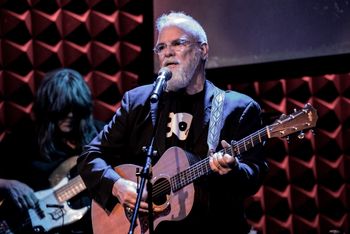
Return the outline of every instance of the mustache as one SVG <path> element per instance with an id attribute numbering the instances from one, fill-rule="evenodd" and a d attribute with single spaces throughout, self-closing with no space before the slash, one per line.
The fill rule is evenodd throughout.
<path id="1" fill-rule="evenodd" d="M 169 65 L 176 65 L 180 64 L 180 62 L 176 60 L 172 59 L 167 59 L 169 60 L 164 60 L 162 64 L 162 67 L 165 67 Z"/>

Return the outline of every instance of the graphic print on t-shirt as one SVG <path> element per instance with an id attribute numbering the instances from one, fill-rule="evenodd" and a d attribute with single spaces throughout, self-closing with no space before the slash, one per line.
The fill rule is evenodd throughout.
<path id="1" fill-rule="evenodd" d="M 178 138 L 180 140 L 186 140 L 188 136 L 189 132 L 189 131 L 193 117 L 191 114 L 185 113 L 178 113 L 174 114 L 172 111 L 170 114 L 169 112 L 169 117 L 170 121 L 167 126 L 168 126 L 169 130 L 166 135 L 167 138 L 170 138 L 174 133 Z"/>

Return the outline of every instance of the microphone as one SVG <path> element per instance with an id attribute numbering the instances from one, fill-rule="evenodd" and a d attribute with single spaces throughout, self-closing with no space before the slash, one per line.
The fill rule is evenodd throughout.
<path id="1" fill-rule="evenodd" d="M 169 68 L 165 67 L 162 67 L 158 73 L 158 76 L 155 82 L 154 87 L 154 88 L 151 95 L 150 100 L 153 103 L 155 103 L 159 101 L 160 96 L 165 89 L 166 87 L 166 82 L 172 77 L 172 73 Z"/>

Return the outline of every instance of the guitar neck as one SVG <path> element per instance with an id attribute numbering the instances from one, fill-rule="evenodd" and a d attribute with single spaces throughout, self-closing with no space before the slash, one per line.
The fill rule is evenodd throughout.
<path id="1" fill-rule="evenodd" d="M 195 180 L 202 176 L 210 174 L 212 171 L 210 167 L 209 162 L 210 158 L 207 157 L 202 160 L 192 165 L 188 168 L 172 177 L 171 178 L 171 187 L 174 192 L 193 182 Z M 231 147 L 218 151 L 224 154 L 228 154 L 234 156 L 239 155 L 242 153 L 247 151 L 252 148 L 256 145 L 264 141 L 269 138 L 268 133 L 268 127 L 265 127 L 254 133 L 236 142 L 232 142 Z"/>
<path id="2" fill-rule="evenodd" d="M 81 177 L 78 175 L 72 179 L 66 184 L 55 191 L 55 194 L 59 202 L 64 202 L 68 200 L 76 195 L 86 189 L 86 187 Z"/>

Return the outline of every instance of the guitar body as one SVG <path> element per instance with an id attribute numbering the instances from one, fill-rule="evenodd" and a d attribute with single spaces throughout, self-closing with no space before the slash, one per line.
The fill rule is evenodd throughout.
<path id="1" fill-rule="evenodd" d="M 54 193 L 55 191 L 68 183 L 68 178 L 64 178 L 62 181 L 53 188 L 36 192 L 34 193 L 39 200 L 39 202 L 35 209 L 29 209 L 28 211 L 32 224 L 33 229 L 39 231 L 48 231 L 52 229 L 70 224 L 77 221 L 81 219 L 86 212 L 88 211 L 88 207 L 84 207 L 80 209 L 73 209 L 68 206 L 67 202 L 60 203 Z"/>
<path id="2" fill-rule="evenodd" d="M 194 201 L 194 187 L 192 182 L 201 177 L 210 174 L 212 171 L 209 165 L 209 156 L 199 161 L 194 162 L 192 156 L 180 148 L 176 147 L 172 147 L 167 150 L 153 168 L 152 179 L 153 189 L 152 200 L 154 205 L 162 211 L 153 214 L 154 229 L 161 221 L 176 221 L 184 219 L 191 211 Z M 262 143 L 269 138 L 277 137 L 282 138 L 299 131 L 315 127 L 318 116 L 316 111 L 310 104 L 306 104 L 304 108 L 289 115 L 283 115 L 272 124 L 261 129 L 238 141 L 232 141 L 231 147 L 226 148 L 220 151 L 235 157 Z M 93 229 L 95 234 L 110 234 L 129 233 L 130 222 L 132 218 L 133 213 L 118 203 L 109 215 L 94 201 L 92 201 L 92 221 Z M 141 167 L 129 164 L 124 164 L 115 168 L 116 172 L 122 177 L 137 182 L 136 174 L 137 170 L 141 171 Z M 134 233 L 139 234 L 149 234 L 147 213 L 139 213 Z M 302 134 L 298 137 L 302 139 L 304 135 Z"/>
<path id="3" fill-rule="evenodd" d="M 50 183 L 55 185 L 51 188 L 35 192 L 35 196 L 38 198 L 38 202 L 35 208 L 24 211 L 28 214 L 15 214 L 8 210 L 17 209 L 4 200 L 0 207 L 0 212 L 5 214 L 0 216 L 5 218 L 0 220 L 0 234 L 7 233 L 5 234 L 16 233 L 25 233 L 34 231 L 37 232 L 44 232 L 73 223 L 81 219 L 90 208 L 88 205 L 79 209 L 73 209 L 68 205 L 67 201 L 82 191 L 86 188 L 80 176 L 77 176 L 71 179 L 68 179 L 69 172 L 76 164 L 77 155 L 65 161 L 54 170 L 49 179 Z M 11 217 L 7 214 L 12 213 Z"/>
<path id="4" fill-rule="evenodd" d="M 68 158 L 60 164 L 57 168 L 53 170 L 48 179 L 51 187 L 53 187 L 60 183 L 63 179 L 67 177 L 71 169 L 76 165 L 78 156 L 73 156 Z"/>
<path id="5" fill-rule="evenodd" d="M 153 203 L 157 206 L 162 208 L 162 211 L 154 214 L 154 228 L 156 228 L 159 223 L 166 220 L 171 221 L 183 220 L 189 213 L 191 211 L 194 201 L 194 187 L 192 183 L 179 190 L 174 192 L 170 188 L 163 197 L 159 197 L 153 198 Z M 107 234 L 128 233 L 132 216 L 132 212 L 126 210 L 123 206 L 118 203 L 109 215 L 94 201 L 92 201 L 92 220 L 93 230 L 95 234 Z M 163 184 L 168 184 L 171 177 L 179 173 L 190 166 L 189 159 L 190 159 L 186 152 L 177 147 L 172 147 L 166 151 L 154 167 L 152 168 L 153 172 L 153 177 L 152 181 L 153 187 L 153 197 L 155 197 L 155 193 L 160 189 L 164 188 Z M 143 168 L 130 164 L 124 164 L 115 168 L 116 172 L 122 177 L 137 182 L 136 173 L 137 168 L 141 170 Z M 136 226 L 134 232 L 136 234 L 150 233 L 147 225 L 148 219 L 147 213 L 139 213 Z"/>

